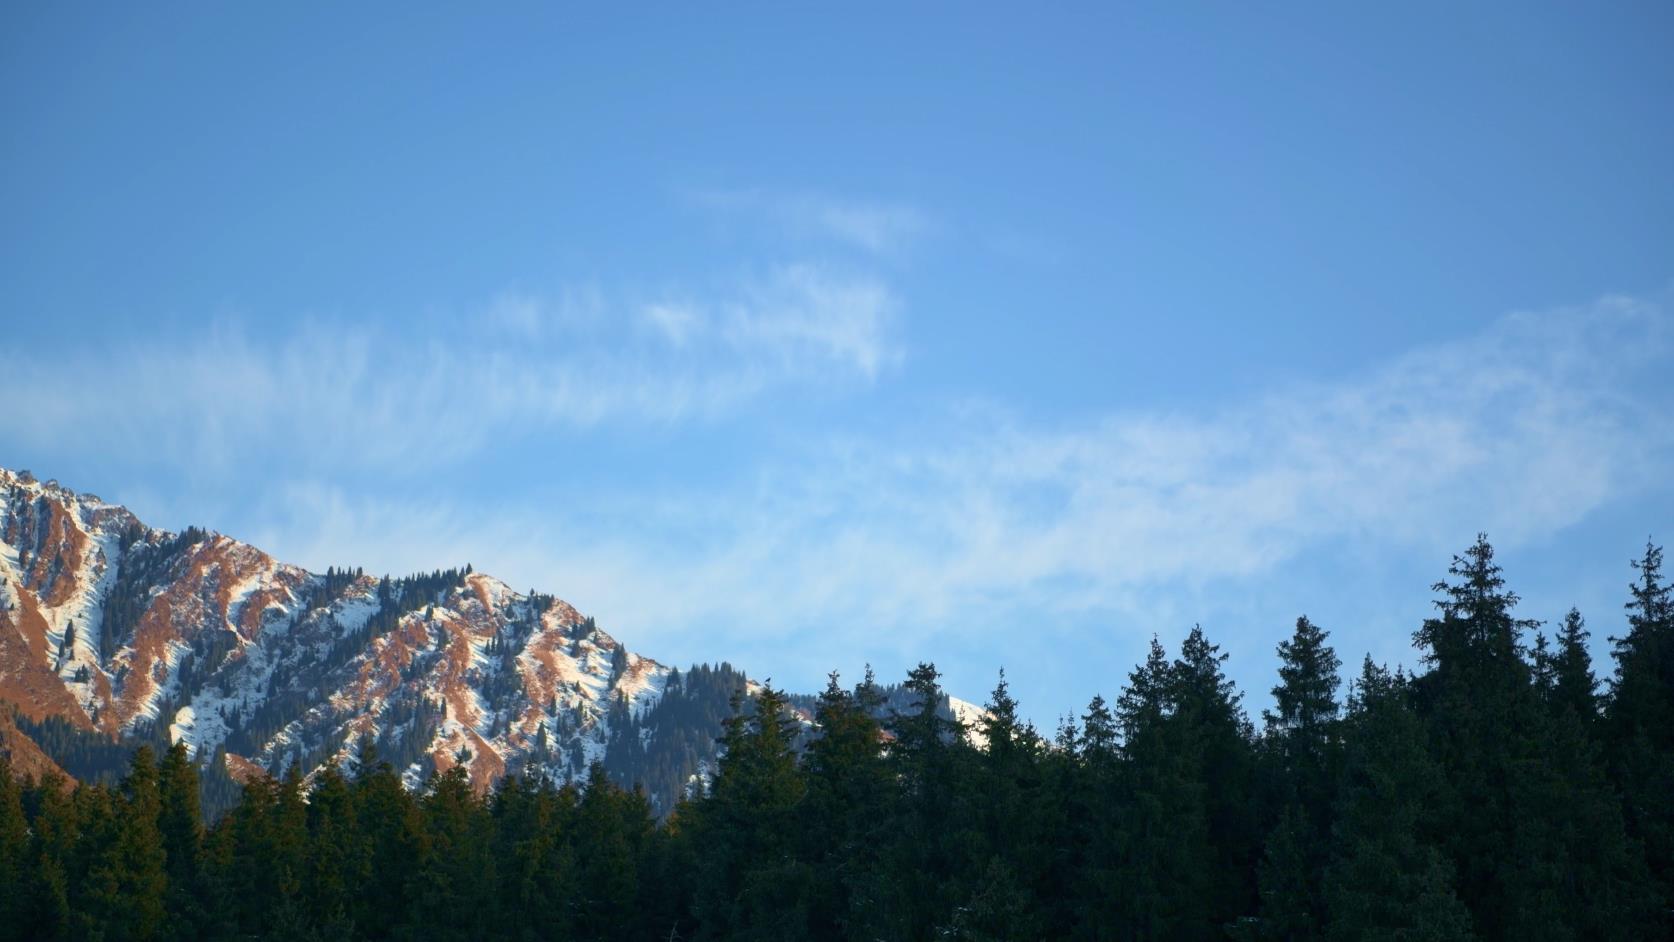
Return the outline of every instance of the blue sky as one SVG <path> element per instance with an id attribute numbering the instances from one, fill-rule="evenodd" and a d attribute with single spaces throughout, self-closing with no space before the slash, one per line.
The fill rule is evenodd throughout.
<path id="1" fill-rule="evenodd" d="M 726 658 L 799 690 L 872 662 L 887 679 L 933 657 L 956 693 L 980 701 L 1003 664 L 1028 713 L 1043 725 L 1119 685 L 1154 631 L 1171 645 L 1200 620 L 1259 709 L 1272 682 L 1272 648 L 1303 611 L 1332 631 L 1346 659 L 1412 660 L 1408 641 L 1451 554 L 1487 529 L 1530 616 L 1552 620 L 1580 604 L 1600 640 L 1618 629 L 1630 558 L 1648 535 L 1674 533 L 1674 355 L 1674 6 L 1628 5 L 1094 5 L 1048 11 L 977 5 L 587 9 L 503 4 L 487 14 L 443 6 L 75 8 L 11 5 L 0 15 L 0 460 L 124 502 L 157 525 L 207 524 L 305 565 L 404 571 L 463 563 L 569 599 L 638 649 L 674 664 Z"/>

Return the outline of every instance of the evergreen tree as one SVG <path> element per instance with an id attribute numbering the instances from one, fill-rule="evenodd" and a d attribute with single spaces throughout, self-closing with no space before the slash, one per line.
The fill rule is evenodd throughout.
<path id="1" fill-rule="evenodd" d="M 30 872 L 28 823 L 24 814 L 21 783 L 14 778 L 9 758 L 0 752 L 0 888 L 5 891 L 0 893 L 0 940 L 25 939 L 29 927 L 26 920 L 29 897 L 26 888 L 26 878 Z"/>
<path id="2" fill-rule="evenodd" d="M 977 804 L 981 811 L 982 839 L 991 858 L 996 856 L 1003 869 L 1023 883 L 1018 891 L 1025 894 L 1038 880 L 1033 861 L 1025 858 L 1042 823 L 1036 819 L 1042 808 L 1040 773 L 1044 745 L 1035 730 L 1018 716 L 1018 702 L 1010 695 L 1003 670 L 976 726 L 984 750 L 975 770 L 979 780 L 973 783 L 983 799 Z"/>
<path id="3" fill-rule="evenodd" d="M 1555 712 L 1571 711 L 1584 728 L 1590 730 L 1597 721 L 1599 712 L 1598 684 L 1593 672 L 1586 642 L 1590 636 L 1580 612 L 1571 607 L 1557 636 L 1557 649 L 1552 658 L 1552 684 L 1549 705 Z"/>
<path id="4" fill-rule="evenodd" d="M 492 920 L 492 892 L 496 878 L 487 811 L 475 797 L 465 765 L 456 765 L 433 778 L 421 803 L 425 837 L 425 854 L 412 897 L 418 908 L 415 922 L 423 927 L 427 938 L 438 940 L 470 940 L 485 937 Z"/>
<path id="5" fill-rule="evenodd" d="M 164 843 L 158 825 L 161 803 L 157 768 L 149 746 L 136 750 L 128 772 L 115 795 L 93 787 L 78 812 L 84 823 L 83 834 L 88 839 L 85 878 L 79 882 L 79 902 L 72 898 L 72 913 L 87 931 L 108 939 L 141 940 L 157 938 L 163 929 L 167 883 Z"/>
<path id="6" fill-rule="evenodd" d="M 1435 584 L 1437 616 L 1426 621 L 1415 637 L 1433 671 L 1417 679 L 1415 688 L 1448 789 L 1442 797 L 1442 829 L 1461 899 L 1470 908 L 1476 931 L 1490 938 L 1503 938 L 1519 901 L 1511 893 L 1501 855 L 1511 841 L 1517 814 L 1509 784 L 1532 749 L 1531 734 L 1539 712 L 1529 669 L 1519 654 L 1521 634 L 1537 624 L 1512 614 L 1519 597 L 1509 591 L 1486 536 L 1480 534 L 1474 544 L 1451 562 L 1448 579 Z"/>
<path id="7" fill-rule="evenodd" d="M 69 937 L 72 928 L 71 881 L 81 870 L 77 847 L 81 844 L 80 825 L 73 792 L 60 778 L 52 777 L 40 783 L 33 791 L 35 806 L 30 822 L 29 868 L 24 886 L 26 899 L 23 908 L 21 939 L 64 939 Z"/>
<path id="8" fill-rule="evenodd" d="M 801 852 L 810 865 L 809 932 L 814 940 L 861 940 L 874 938 L 872 883 L 881 864 L 879 853 L 888 812 L 890 782 L 881 751 L 882 730 L 871 712 L 878 706 L 880 696 L 869 675 L 852 693 L 840 686 L 837 673 L 832 673 L 815 709 L 817 733 L 806 749 L 803 765 L 805 788 L 803 820 L 805 837 Z"/>
<path id="9" fill-rule="evenodd" d="M 179 745 L 154 763 L 147 729 L 116 743 L 67 724 L 17 722 L 28 736 L 95 771 L 128 765 L 119 785 L 20 782 L 0 755 L 0 939 L 636 939 L 1341 939 L 1582 939 L 1670 937 L 1666 871 L 1654 871 L 1668 814 L 1667 725 L 1674 681 L 1663 662 L 1674 612 L 1654 545 L 1641 559 L 1602 717 L 1579 612 L 1533 644 L 1484 538 L 1438 584 L 1438 612 L 1415 634 L 1430 669 L 1411 679 L 1365 663 L 1339 716 L 1338 662 L 1325 633 L 1304 618 L 1278 650 L 1280 676 L 1258 741 L 1216 647 L 1194 628 L 1172 660 L 1156 639 L 1112 707 L 1098 696 L 1047 745 L 1024 718 L 1002 675 L 971 736 L 953 718 L 933 665 L 921 664 L 900 687 L 831 682 L 817 699 L 771 689 L 718 706 L 744 679 L 725 665 L 670 677 L 654 709 L 635 715 L 622 700 L 609 705 L 606 756 L 627 765 L 589 768 L 585 785 L 554 786 L 541 765 L 506 776 L 486 801 L 460 763 L 415 789 L 363 739 L 352 783 L 329 761 L 306 792 L 300 768 L 247 780 L 229 800 L 203 798 L 231 786 L 219 754 L 202 779 Z M 435 711 L 404 692 L 391 699 L 378 721 L 403 768 L 424 758 Z M 463 577 L 456 570 L 385 586 L 386 613 L 420 610 Z M 616 785 L 643 772 L 672 795 L 701 768 L 687 800 L 672 809 Z M 510 628 L 491 643 L 493 658 L 514 648 Z M 712 722 L 723 734 L 712 744 L 695 732 Z M 200 816 L 230 806 L 205 832 Z M 331 570 L 324 591 L 347 577 Z"/>
<path id="10" fill-rule="evenodd" d="M 335 763 L 328 763 L 316 776 L 308 801 L 303 898 L 305 907 L 322 938 L 346 938 L 354 935 L 354 899 L 362 885 L 370 879 L 368 849 L 357 826 L 354 794 Z"/>
<path id="11" fill-rule="evenodd" d="M 1662 548 L 1648 541 L 1642 558 L 1632 563 L 1638 575 L 1631 585 L 1627 608 L 1629 628 L 1625 636 L 1613 638 L 1615 667 L 1608 716 L 1610 761 L 1615 781 L 1623 797 L 1625 818 L 1631 835 L 1644 844 L 1646 859 L 1659 888 L 1664 912 L 1674 913 L 1674 802 L 1668 798 L 1674 794 L 1674 587 L 1664 581 Z"/>
<path id="12" fill-rule="evenodd" d="M 1118 936 L 1145 939 L 1207 939 L 1217 934 L 1218 870 L 1209 831 L 1208 784 L 1204 779 L 1197 730 L 1181 716 L 1175 697 L 1184 687 L 1157 639 L 1153 638 L 1146 662 L 1134 670 L 1117 704 L 1116 721 L 1123 734 L 1124 763 L 1118 805 L 1120 810 L 1118 863 L 1112 884 L 1116 894 L 1113 903 L 1126 922 Z"/>
<path id="13" fill-rule="evenodd" d="M 970 820 L 960 802 L 958 780 L 963 769 L 965 744 L 961 724 L 942 715 L 940 676 L 933 663 L 920 663 L 910 672 L 903 687 L 909 709 L 892 711 L 886 727 L 893 738 L 887 750 L 888 766 L 897 784 L 896 804 L 884 873 L 874 896 L 885 937 L 924 938 L 945 921 L 965 888 L 960 885 L 962 855 L 958 849 Z"/>
<path id="14" fill-rule="evenodd" d="M 196 939 L 202 934 L 206 915 L 202 903 L 205 892 L 201 874 L 203 829 L 199 798 L 199 777 L 183 743 L 176 743 L 165 754 L 159 773 L 160 808 L 159 825 L 165 854 L 168 889 L 166 904 L 170 937 L 177 939 Z"/>
<path id="15" fill-rule="evenodd" d="M 753 698 L 752 709 L 746 712 L 740 693 L 722 738 L 723 755 L 707 800 L 700 804 L 693 824 L 695 840 L 707 850 L 700 868 L 693 908 L 707 938 L 778 940 L 805 934 L 807 871 L 795 857 L 794 814 L 805 788 L 793 749 L 795 722 L 786 714 L 784 694 L 767 685 Z"/>
<path id="16" fill-rule="evenodd" d="M 1073 827 L 1068 839 L 1059 838 L 1058 849 L 1067 858 L 1060 864 L 1066 875 L 1060 884 L 1071 888 L 1071 911 L 1065 915 L 1068 925 L 1059 931 L 1080 939 L 1106 940 L 1123 937 L 1132 916 L 1123 886 L 1124 853 L 1131 849 L 1122 828 L 1127 819 L 1125 790 L 1130 784 L 1124 772 L 1118 723 L 1101 696 L 1092 697 L 1078 731 L 1069 723 L 1076 761 L 1059 768 L 1055 786 L 1062 796 L 1054 804 Z"/>
<path id="17" fill-rule="evenodd" d="M 1015 940 L 1036 938 L 1038 933 L 1037 910 L 1018 877 L 999 856 L 994 855 L 968 895 L 955 909 L 947 926 L 936 932 L 936 938 L 959 942 L 1011 942 Z"/>
<path id="18" fill-rule="evenodd" d="M 426 834 L 417 804 L 389 763 L 378 760 L 370 748 L 364 749 L 359 773 L 353 789 L 358 830 L 365 845 L 367 878 L 356 890 L 352 921 L 370 939 L 392 938 L 404 928 L 397 922 L 411 912 L 412 895 L 427 854 Z"/>
<path id="19" fill-rule="evenodd" d="M 1303 617 L 1298 617 L 1293 636 L 1278 645 L 1280 683 L 1272 689 L 1276 710 L 1264 714 L 1268 739 L 1276 745 L 1280 757 L 1282 774 L 1287 780 L 1287 798 L 1300 802 L 1313 823 L 1321 824 L 1335 778 L 1333 766 L 1339 706 L 1336 699 L 1341 661 L 1327 642 L 1328 634 Z"/>
<path id="20" fill-rule="evenodd" d="M 1407 686 L 1402 678 L 1374 665 L 1368 656 L 1350 702 L 1350 730 L 1344 779 L 1337 803 L 1333 845 L 1335 852 L 1326 874 L 1324 893 L 1328 908 L 1327 937 L 1339 940 L 1419 940 L 1439 942 L 1472 938 L 1470 917 L 1453 890 L 1451 869 L 1443 853 L 1425 841 L 1435 828 L 1428 816 L 1441 791 L 1440 772 L 1427 753 L 1423 725 L 1408 705 Z"/>
<path id="21" fill-rule="evenodd" d="M 1292 638 L 1278 645 L 1280 684 L 1272 689 L 1276 710 L 1265 715 L 1268 745 L 1282 811 L 1278 823 L 1267 836 L 1263 858 L 1258 871 L 1261 918 L 1257 926 L 1265 938 L 1316 939 L 1322 929 L 1323 900 L 1320 891 L 1326 860 L 1330 822 L 1329 806 L 1335 790 L 1338 759 L 1337 717 L 1340 660 L 1326 641 L 1328 634 L 1303 617 L 1298 618 Z"/>
<path id="22" fill-rule="evenodd" d="M 641 902 L 640 864 L 653 825 L 642 791 L 626 792 L 612 784 L 602 766 L 595 763 L 590 769 L 588 783 L 577 809 L 574 848 L 581 903 L 575 910 L 576 939 L 602 941 L 630 937 L 643 937 L 650 928 L 644 924 Z"/>
<path id="23" fill-rule="evenodd" d="M 1570 937 L 1643 924 L 1645 873 L 1623 830 L 1620 811 L 1576 711 L 1567 707 L 1556 715 L 1544 706 L 1532 670 L 1518 655 L 1520 634 L 1535 623 L 1511 615 L 1518 597 L 1507 590 L 1486 538 L 1481 538 L 1449 571 L 1458 581 L 1438 583 L 1440 617 L 1427 622 L 1418 639 L 1429 645 L 1434 671 L 1416 682 L 1447 787 L 1441 801 L 1441 833 L 1457 874 L 1459 897 L 1471 911 L 1475 930 L 1487 938 Z M 1571 655 L 1565 683 L 1569 698 L 1578 699 L 1586 682 L 1584 660 Z M 1546 702 L 1559 698 L 1557 660 L 1544 656 L 1552 664 Z M 1578 617 L 1566 623 L 1564 633 L 1578 646 L 1582 629 Z"/>
<path id="24" fill-rule="evenodd" d="M 1260 855 L 1262 831 L 1249 813 L 1255 795 L 1253 778 L 1255 771 L 1252 730 L 1240 707 L 1241 696 L 1221 668 L 1227 657 L 1206 639 L 1200 627 L 1193 626 L 1172 669 L 1174 711 L 1173 722 L 1179 727 L 1181 747 L 1196 779 L 1202 784 L 1213 865 L 1209 916 L 1216 924 L 1225 924 L 1256 909 L 1255 867 Z"/>

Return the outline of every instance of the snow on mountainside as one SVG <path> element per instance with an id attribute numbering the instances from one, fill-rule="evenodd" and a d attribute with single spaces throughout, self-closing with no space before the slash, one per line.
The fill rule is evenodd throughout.
<path id="1" fill-rule="evenodd" d="M 225 801 L 237 794 L 225 775 L 282 774 L 294 764 L 306 773 L 353 756 L 367 739 L 414 786 L 462 762 L 476 788 L 486 790 L 507 774 L 576 782 L 597 761 L 622 785 L 643 785 L 656 812 L 664 813 L 713 771 L 719 734 L 735 690 L 758 687 L 729 665 L 698 665 L 683 673 L 629 651 L 570 605 L 549 595 L 519 592 L 469 567 L 391 579 L 343 569 L 311 574 L 230 537 L 194 528 L 176 534 L 147 527 L 124 507 L 0 467 L 0 751 L 43 772 L 55 762 L 76 778 L 118 775 L 132 745 L 183 743 L 213 772 L 221 770 Z M 938 709 L 974 728 L 981 709 L 946 698 Z M 888 688 L 887 712 L 910 707 L 904 689 Z M 813 696 L 792 697 L 800 720 L 812 723 Z"/>
<path id="2" fill-rule="evenodd" d="M 553 597 L 521 594 L 485 574 L 451 571 L 392 581 L 349 572 L 310 573 L 227 536 L 191 529 L 178 535 L 148 528 L 121 506 L 0 468 L 0 699 L 16 706 L 24 722 L 57 719 L 110 739 L 145 734 L 186 742 L 201 757 L 225 752 L 230 769 L 281 771 L 295 762 L 306 770 L 353 752 L 362 737 L 372 737 L 413 783 L 463 762 L 476 786 L 485 789 L 509 771 L 569 780 L 606 755 L 613 727 L 633 726 L 658 702 L 671 676 L 670 668 L 628 651 L 569 605 Z"/>

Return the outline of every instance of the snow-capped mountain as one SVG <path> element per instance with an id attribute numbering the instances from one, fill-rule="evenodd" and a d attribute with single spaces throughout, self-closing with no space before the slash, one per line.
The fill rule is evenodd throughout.
<path id="1" fill-rule="evenodd" d="M 313 574 L 230 537 L 192 527 L 178 534 L 148 527 L 125 508 L 28 474 L 0 468 L 0 750 L 35 774 L 59 766 L 74 776 L 108 776 L 120 771 L 134 742 L 185 743 L 212 775 L 283 774 L 295 764 L 304 774 L 354 756 L 367 739 L 415 788 L 435 773 L 463 763 L 476 787 L 485 790 L 509 773 L 561 782 L 581 780 L 596 761 L 624 785 L 643 785 L 657 811 L 666 812 L 714 766 L 717 739 L 734 691 L 755 686 L 728 664 L 679 671 L 630 651 L 565 601 L 536 592 L 522 593 L 469 567 L 391 579 L 345 569 Z M 980 710 L 950 698 L 939 707 L 971 724 Z M 814 698 L 797 695 L 791 706 L 809 724 Z M 900 690 L 890 689 L 891 707 L 902 706 Z"/>
<path id="2" fill-rule="evenodd" d="M 175 534 L 147 527 L 120 505 L 0 468 L 0 701 L 15 705 L 23 732 L 91 743 L 136 738 L 186 742 L 199 757 L 217 757 L 237 777 L 260 768 L 280 773 L 294 763 L 306 771 L 353 753 L 366 736 L 415 783 L 461 762 L 484 790 L 509 771 L 569 781 L 597 759 L 632 765 L 654 751 L 646 721 L 666 691 L 691 696 L 679 672 L 628 650 L 568 604 L 551 596 L 518 593 L 485 573 L 448 571 L 391 580 L 353 571 L 310 573 L 227 536 L 195 529 Z M 704 759 L 705 736 L 697 735 L 663 778 L 677 782 Z"/>

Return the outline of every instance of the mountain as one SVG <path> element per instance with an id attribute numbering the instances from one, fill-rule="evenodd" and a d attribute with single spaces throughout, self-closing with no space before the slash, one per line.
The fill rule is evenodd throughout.
<path id="1" fill-rule="evenodd" d="M 605 761 L 615 775 L 643 782 L 665 810 L 712 753 L 729 695 L 745 678 L 725 665 L 682 673 L 630 651 L 570 605 L 552 596 L 519 592 L 469 567 L 395 579 L 342 569 L 313 574 L 230 537 L 193 528 L 175 534 L 146 526 L 125 508 L 24 473 L 0 469 L 0 699 L 16 709 L 12 741 L 23 735 L 75 775 L 95 778 L 125 761 L 124 743 L 185 741 L 197 757 L 214 760 L 236 778 L 262 769 L 281 775 L 293 762 L 306 771 L 352 757 L 365 736 L 415 784 L 460 762 L 481 790 L 510 772 L 566 781 L 582 776 L 591 761 Z"/>
<path id="2" fill-rule="evenodd" d="M 369 576 L 357 568 L 311 573 L 228 536 L 191 527 L 177 534 L 148 527 L 123 507 L 22 472 L 0 469 L 0 747 L 30 771 L 58 767 L 80 779 L 116 776 L 135 745 L 185 743 L 206 769 L 209 810 L 236 797 L 234 782 L 257 773 L 283 774 L 295 764 L 305 775 L 331 762 L 351 764 L 366 740 L 416 788 L 436 773 L 462 763 L 480 792 L 512 773 L 563 782 L 583 780 L 591 762 L 601 762 L 618 783 L 645 786 L 654 808 L 664 814 L 714 765 L 716 740 L 735 692 L 749 682 L 727 663 L 680 671 L 631 651 L 570 605 L 554 596 L 520 592 L 468 567 L 395 578 Z M 973 715 L 970 705 L 951 700 L 943 709 Z"/>

